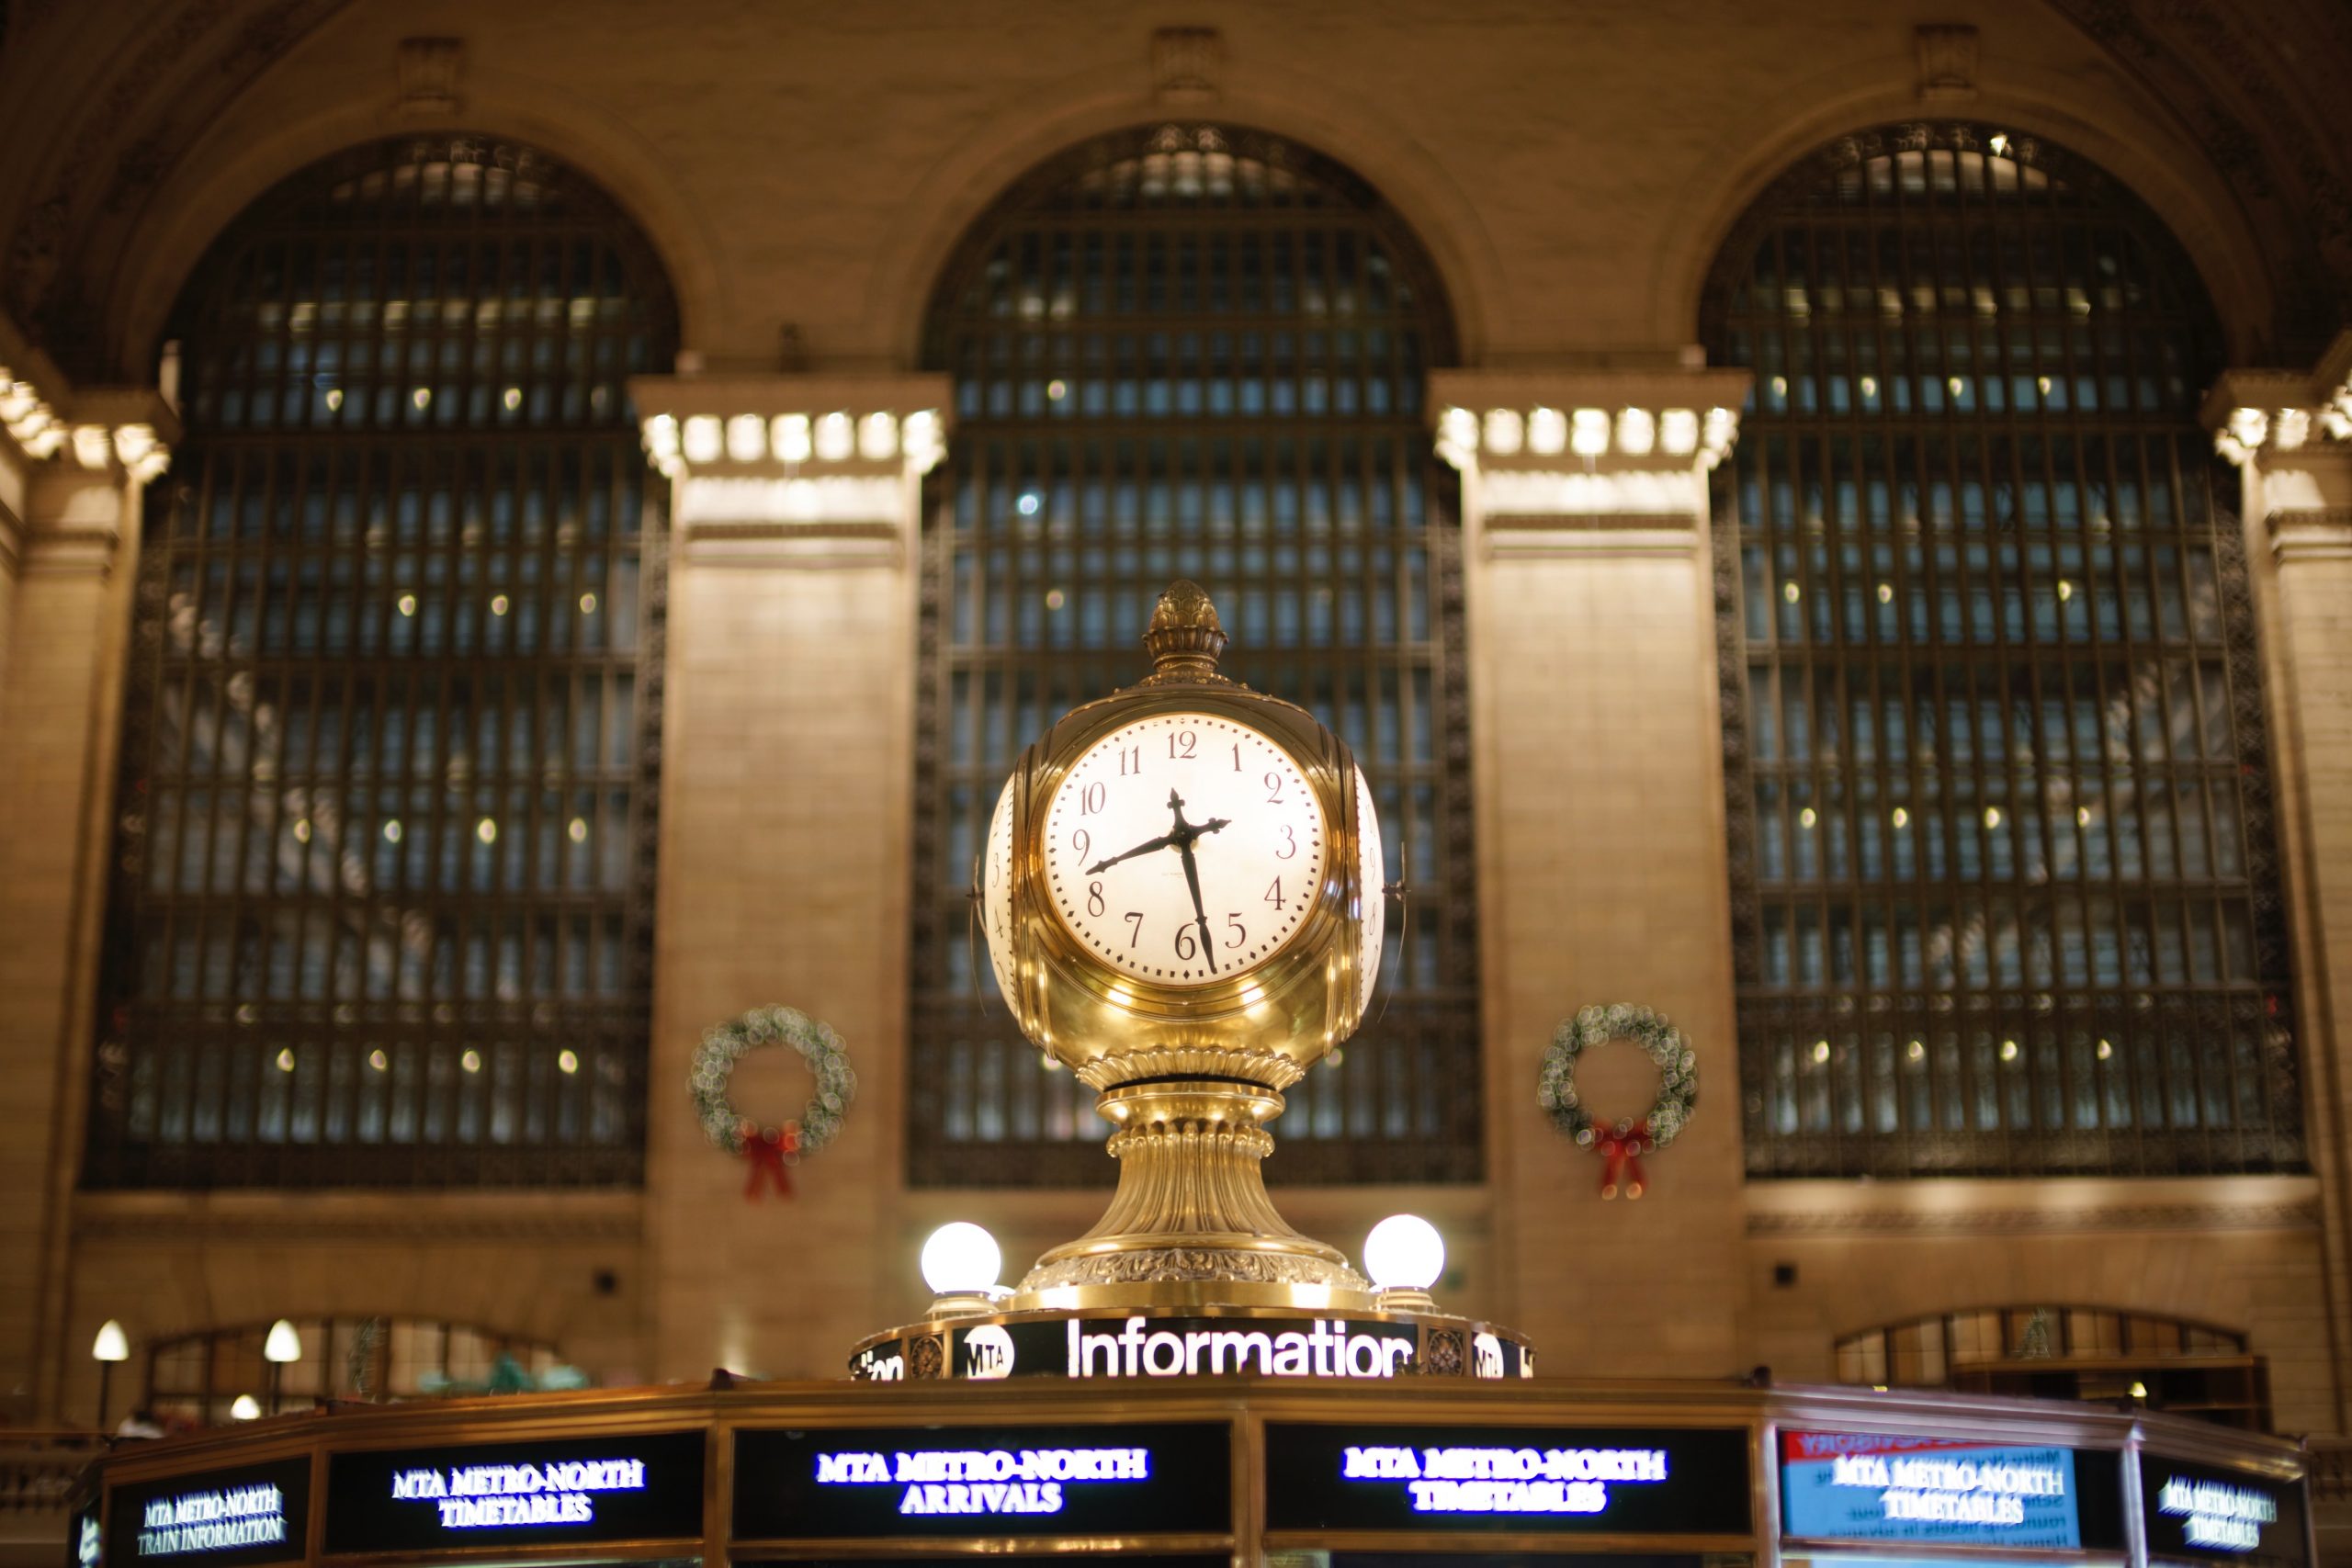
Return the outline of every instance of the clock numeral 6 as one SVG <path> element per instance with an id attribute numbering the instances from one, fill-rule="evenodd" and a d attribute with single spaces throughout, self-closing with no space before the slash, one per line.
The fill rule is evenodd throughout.
<path id="1" fill-rule="evenodd" d="M 1089 915 L 1098 917 L 1103 913 L 1105 907 L 1100 880 L 1095 880 L 1089 883 L 1086 903 Z"/>
<path id="2" fill-rule="evenodd" d="M 1189 961 L 1198 954 L 1198 943 L 1192 927 L 1188 925 L 1179 925 L 1175 934 L 1174 950 L 1179 960 Z"/>

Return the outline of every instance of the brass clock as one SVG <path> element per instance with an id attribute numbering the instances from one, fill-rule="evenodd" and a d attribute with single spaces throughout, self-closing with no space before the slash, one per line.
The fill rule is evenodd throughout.
<path id="1" fill-rule="evenodd" d="M 1227 638 L 1205 593 L 1182 581 L 1161 595 L 1145 638 L 1156 668 L 1137 684 L 1069 712 L 1024 753 L 992 814 L 979 888 L 992 964 L 1001 991 L 1028 1037 L 1101 1093 L 1121 1168 L 1121 1196 L 1096 1232 L 1048 1255 L 1023 1285 L 1034 1304 L 1104 1304 L 1148 1283 L 1152 1299 L 1184 1299 L 1187 1283 L 1216 1280 L 1220 1300 L 1234 1301 L 1234 1286 L 1265 1285 L 1278 1301 L 1353 1299 L 1364 1287 L 1336 1251 L 1289 1231 L 1266 1200 L 1256 1166 L 1272 1145 L 1261 1124 L 1281 1111 L 1280 1092 L 1357 1027 L 1374 990 L 1383 937 L 1382 852 L 1369 789 L 1346 744 L 1306 710 L 1216 673 Z"/>

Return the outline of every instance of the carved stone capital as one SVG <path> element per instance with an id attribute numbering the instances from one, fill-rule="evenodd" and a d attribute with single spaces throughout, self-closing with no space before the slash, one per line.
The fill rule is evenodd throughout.
<path id="1" fill-rule="evenodd" d="M 457 86 L 464 58 L 463 41 L 454 38 L 419 37 L 405 39 L 399 42 L 396 58 L 397 94 L 394 107 L 399 114 L 426 117 L 456 114 L 464 107 Z"/>
<path id="2" fill-rule="evenodd" d="M 903 558 L 918 526 L 921 479 L 944 454 L 950 388 L 944 376 L 778 375 L 645 377 L 630 383 L 649 456 L 673 483 L 673 526 L 687 561 L 707 564 L 829 565 L 885 563 Z"/>
<path id="3" fill-rule="evenodd" d="M 1622 370 L 1440 371 L 1430 378 L 1439 453 L 1464 474 L 1465 522 L 1490 556 L 1538 554 L 1681 554 L 1696 546 L 1696 522 L 1707 513 L 1706 474 L 1725 456 L 1736 436 L 1737 412 L 1749 379 L 1746 371 L 1695 369 Z"/>
<path id="4" fill-rule="evenodd" d="M 2310 372 L 2272 368 L 2243 368 L 2225 371 L 2208 392 L 2200 412 L 2202 423 L 2214 433 L 2217 450 L 2239 468 L 2257 461 L 2266 468 L 2290 455 L 2337 450 L 2352 452 L 2352 329 L 2341 333 Z"/>
<path id="5" fill-rule="evenodd" d="M 1915 30 L 1917 66 L 1917 96 L 1923 104 L 1947 106 L 1973 102 L 1977 96 L 1979 45 L 1977 28 L 1964 25 L 1922 25 Z"/>
<path id="6" fill-rule="evenodd" d="M 1151 64 L 1156 102 L 1170 108 L 1195 109 L 1214 105 L 1219 96 L 1216 78 L 1223 53 L 1221 34 L 1213 28 L 1174 27 L 1159 28 L 1152 38 Z"/>

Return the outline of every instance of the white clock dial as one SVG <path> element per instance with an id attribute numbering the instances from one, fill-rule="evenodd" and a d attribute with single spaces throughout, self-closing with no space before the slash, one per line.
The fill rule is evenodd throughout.
<path id="1" fill-rule="evenodd" d="M 1008 779 L 996 804 L 987 839 L 982 874 L 982 913 L 991 962 L 1001 996 L 1009 1008 L 1015 1005 L 1012 963 L 1011 909 L 1014 779 Z"/>
<path id="2" fill-rule="evenodd" d="M 1363 947 L 1357 980 L 1357 1009 L 1360 1018 L 1368 1008 L 1378 978 L 1385 938 L 1385 864 L 1382 840 L 1368 781 L 1359 768 L 1354 773 L 1360 886 L 1360 917 L 1363 933 Z"/>
<path id="3" fill-rule="evenodd" d="M 1280 953 L 1303 927 L 1327 874 L 1328 835 L 1320 806 L 1295 760 L 1268 738 L 1243 723 L 1203 714 L 1168 714 L 1139 720 L 1105 736 L 1080 758 L 1057 785 L 1046 812 L 1043 850 L 1049 900 L 1069 931 L 1096 956 L 1125 975 L 1163 987 L 1205 987 L 1255 967 Z"/>

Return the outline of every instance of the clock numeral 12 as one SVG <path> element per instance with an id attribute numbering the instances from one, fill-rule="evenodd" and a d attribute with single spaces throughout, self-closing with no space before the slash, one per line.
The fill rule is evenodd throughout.
<path id="1" fill-rule="evenodd" d="M 1195 760 L 1197 739 L 1195 732 L 1189 729 L 1170 734 L 1169 738 L 1169 756 L 1174 760 Z"/>

